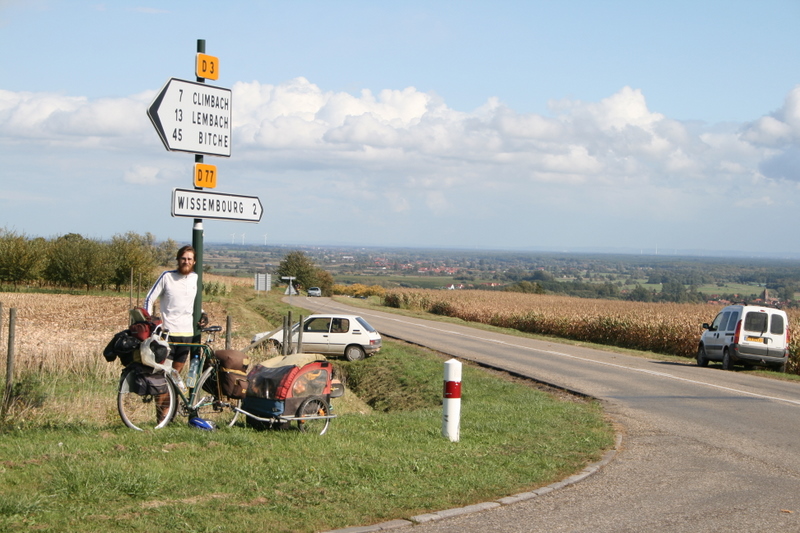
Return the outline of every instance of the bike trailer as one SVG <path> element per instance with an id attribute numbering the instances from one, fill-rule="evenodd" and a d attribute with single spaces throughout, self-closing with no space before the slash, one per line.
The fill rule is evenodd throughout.
<path id="1" fill-rule="evenodd" d="M 320 354 L 301 354 L 276 357 L 253 367 L 247 375 L 248 389 L 240 409 L 247 417 L 246 422 L 257 427 L 270 426 L 276 424 L 283 425 L 298 418 L 298 410 L 305 400 L 311 397 L 319 398 L 329 411 L 329 401 L 331 396 L 333 366 Z M 325 419 L 334 417 L 326 414 Z"/>

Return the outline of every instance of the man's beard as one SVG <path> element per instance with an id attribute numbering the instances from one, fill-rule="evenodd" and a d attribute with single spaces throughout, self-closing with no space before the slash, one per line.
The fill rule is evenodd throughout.
<path id="1" fill-rule="evenodd" d="M 183 264 L 179 265 L 178 270 L 181 275 L 187 275 L 193 271 L 194 265 L 188 264 Z"/>

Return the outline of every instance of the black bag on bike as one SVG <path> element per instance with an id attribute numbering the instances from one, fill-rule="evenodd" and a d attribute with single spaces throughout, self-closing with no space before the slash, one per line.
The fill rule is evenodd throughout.
<path id="1" fill-rule="evenodd" d="M 250 363 L 249 357 L 243 352 L 236 350 L 219 350 L 214 352 L 214 356 L 219 360 L 219 370 L 220 388 L 222 393 L 230 398 L 241 399 L 245 397 L 248 389 L 247 369 Z"/>
<path id="2" fill-rule="evenodd" d="M 117 333 L 107 345 L 104 350 L 103 355 L 108 362 L 113 362 L 118 356 L 123 366 L 131 364 L 134 360 L 134 351 L 139 348 L 141 342 L 137 337 L 132 334 L 130 330 L 126 329 Z"/>
<path id="3" fill-rule="evenodd" d="M 152 368 L 137 363 L 133 363 L 131 371 L 134 375 L 131 388 L 133 392 L 141 396 L 149 395 L 154 396 L 165 394 L 168 392 L 167 377 L 162 373 L 152 373 Z"/>

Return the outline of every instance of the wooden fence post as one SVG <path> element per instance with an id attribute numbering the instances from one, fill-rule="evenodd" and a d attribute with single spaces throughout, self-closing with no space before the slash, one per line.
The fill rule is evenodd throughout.
<path id="1" fill-rule="evenodd" d="M 227 315 L 226 320 L 226 336 L 225 349 L 230 351 L 231 347 L 231 337 L 232 319 L 230 315 Z"/>
<path id="2" fill-rule="evenodd" d="M 7 356 L 7 373 L 2 405 L 0 409 L 0 420 L 4 419 L 10 405 L 12 397 L 13 378 L 14 366 L 14 348 L 15 338 L 16 308 L 9 308 L 9 315 L 8 345 Z"/>

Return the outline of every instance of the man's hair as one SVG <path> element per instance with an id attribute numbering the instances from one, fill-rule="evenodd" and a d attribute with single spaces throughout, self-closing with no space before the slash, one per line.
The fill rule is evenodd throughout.
<path id="1" fill-rule="evenodd" d="M 178 250 L 178 251 L 176 255 L 176 260 L 180 261 L 181 256 L 187 251 L 192 252 L 196 259 L 196 254 L 194 249 L 191 245 L 187 245 L 182 247 Z"/>

